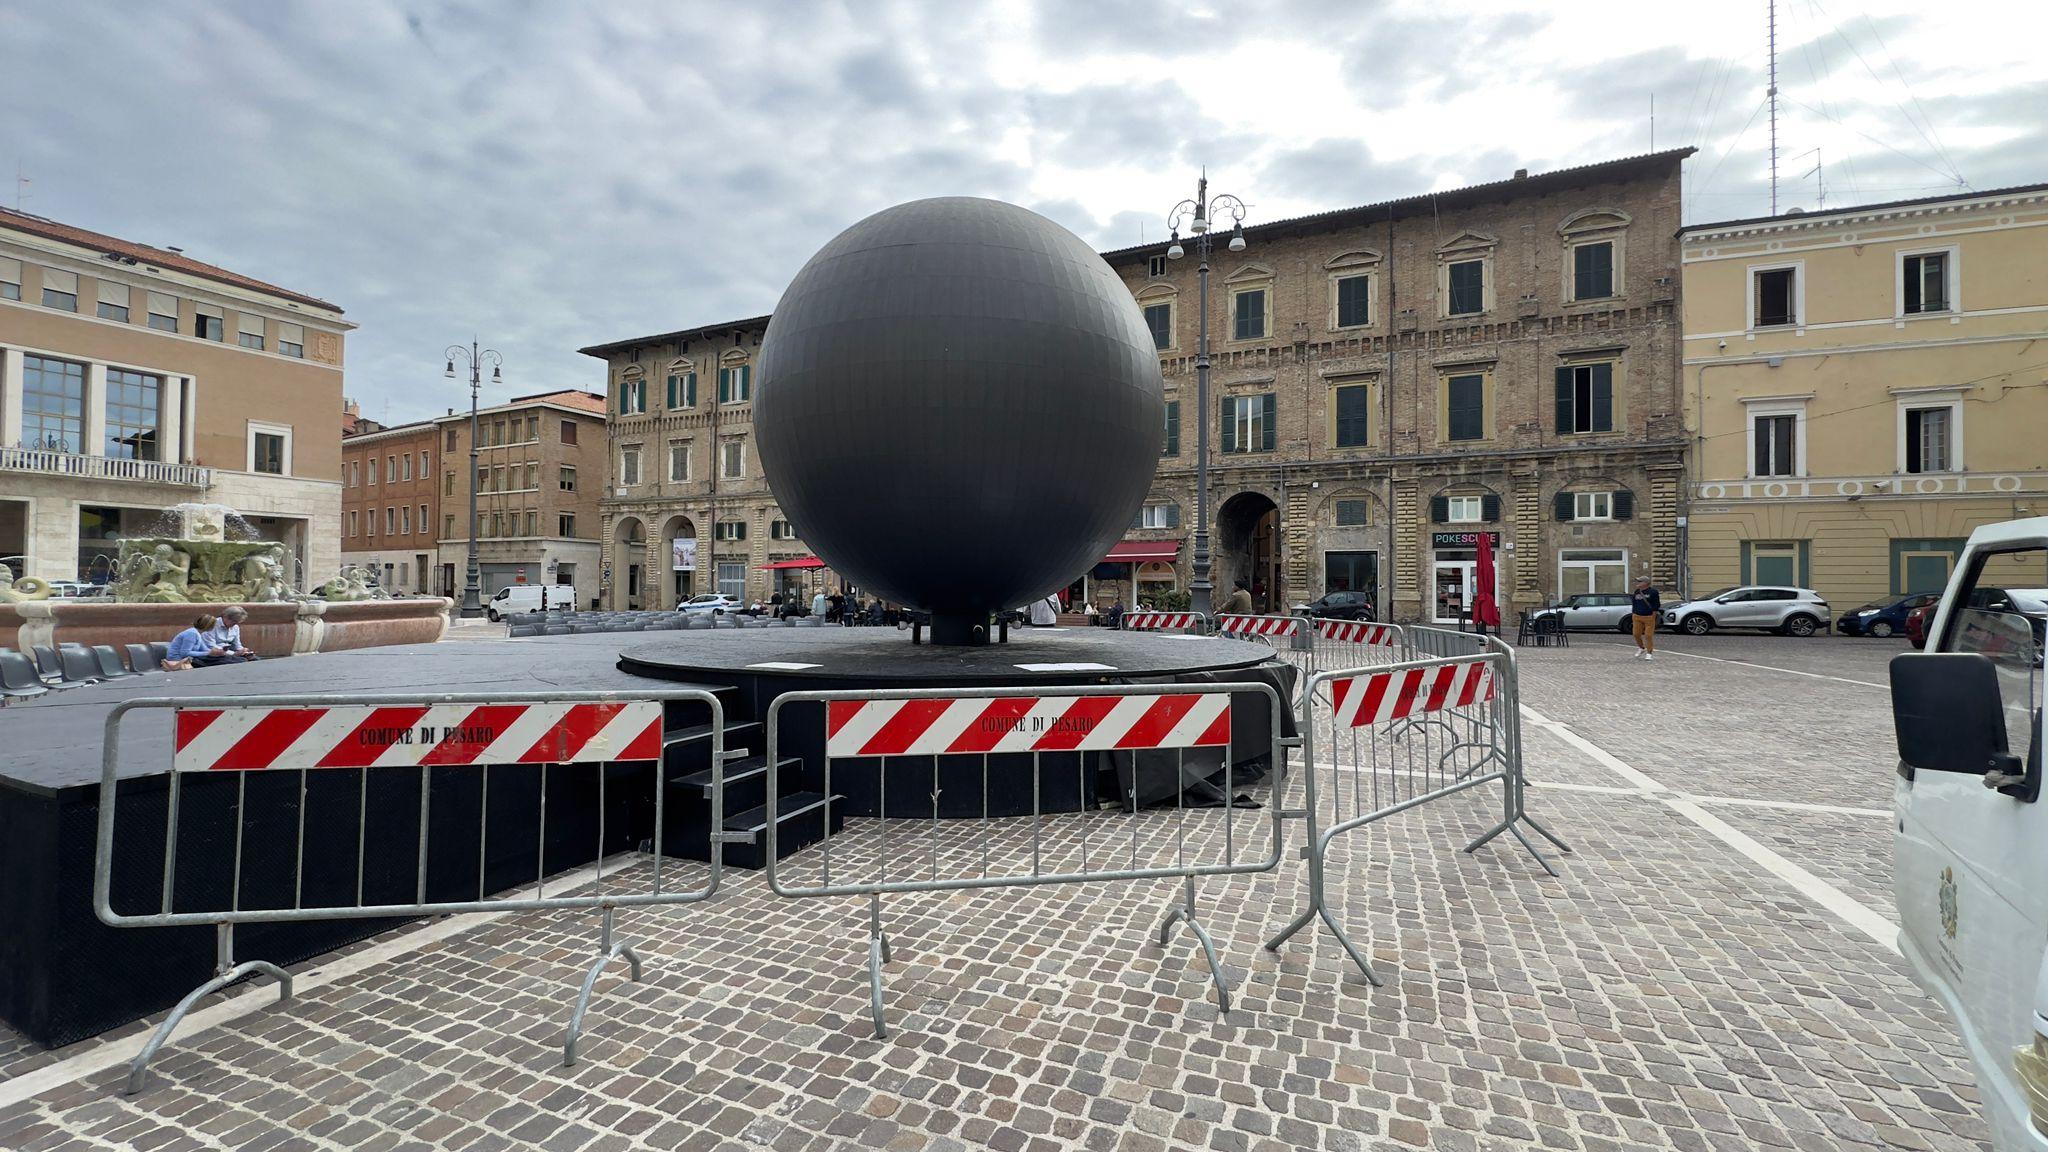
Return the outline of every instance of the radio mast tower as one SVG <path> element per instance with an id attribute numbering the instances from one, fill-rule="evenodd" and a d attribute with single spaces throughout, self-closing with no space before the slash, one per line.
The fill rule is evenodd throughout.
<path id="1" fill-rule="evenodd" d="M 1776 80 L 1775 17 L 1775 0 L 1768 0 L 1768 79 L 1767 98 L 1769 105 L 1770 215 L 1774 217 L 1778 214 L 1778 169 L 1777 106 L 1778 88 Z"/>

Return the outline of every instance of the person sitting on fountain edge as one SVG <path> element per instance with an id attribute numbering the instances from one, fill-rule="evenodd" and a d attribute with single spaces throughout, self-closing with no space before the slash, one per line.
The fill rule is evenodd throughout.
<path id="1" fill-rule="evenodd" d="M 207 638 L 208 642 L 226 655 L 241 661 L 253 661 L 260 657 L 241 643 L 240 626 L 247 616 L 247 610 L 239 605 L 229 605 L 223 612 L 219 620 Z"/>
<path id="2" fill-rule="evenodd" d="M 220 650 L 211 643 L 210 634 L 216 623 L 216 618 L 209 614 L 201 614 L 194 622 L 193 626 L 177 634 L 170 643 L 163 665 L 166 670 L 188 670 L 196 666 L 203 667 L 229 661 L 223 659 Z"/>

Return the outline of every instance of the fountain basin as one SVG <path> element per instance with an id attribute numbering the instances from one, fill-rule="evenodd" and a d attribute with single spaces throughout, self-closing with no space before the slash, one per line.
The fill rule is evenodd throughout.
<path id="1" fill-rule="evenodd" d="M 445 635 L 453 602 L 443 597 L 342 602 L 311 600 L 243 604 L 249 615 L 242 625 L 243 643 L 263 656 L 297 655 L 391 645 L 433 643 Z M 204 613 L 218 615 L 225 604 L 163 603 L 115 603 L 52 599 L 0 604 L 0 645 L 26 651 L 31 645 L 143 643 L 168 640 Z"/>

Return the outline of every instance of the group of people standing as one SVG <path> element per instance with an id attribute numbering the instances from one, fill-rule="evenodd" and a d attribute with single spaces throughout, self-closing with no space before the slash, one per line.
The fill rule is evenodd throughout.
<path id="1" fill-rule="evenodd" d="M 240 627 L 247 616 L 247 610 L 239 605 L 230 605 L 218 617 L 205 613 L 195 619 L 193 626 L 177 634 L 171 641 L 163 665 L 167 670 L 178 670 L 241 663 L 258 659 L 257 653 L 242 643 Z"/>

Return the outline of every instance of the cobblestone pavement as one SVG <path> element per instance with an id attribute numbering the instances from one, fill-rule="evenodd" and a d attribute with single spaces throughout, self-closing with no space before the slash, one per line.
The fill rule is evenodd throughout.
<path id="1" fill-rule="evenodd" d="M 1523 653 L 1531 811 L 1574 846 L 1553 880 L 1513 844 L 1457 851 L 1500 807 L 1490 786 L 1418 809 L 1345 838 L 1330 858 L 1339 913 L 1387 982 L 1370 988 L 1321 930 L 1266 953 L 1259 944 L 1301 906 L 1301 865 L 1291 848 L 1277 873 L 1204 880 L 1198 906 L 1236 990 L 1234 1010 L 1218 1013 L 1199 952 L 1184 932 L 1162 949 L 1152 935 L 1177 886 L 1165 881 L 890 897 L 889 1039 L 874 1040 L 868 1021 L 866 905 L 847 899 L 777 900 L 758 874 L 735 874 L 713 903 L 620 914 L 647 962 L 640 984 L 613 970 L 599 982 L 578 1067 L 561 1068 L 561 1028 L 597 937 L 591 916 L 525 913 L 415 934 L 419 948 L 367 966 L 327 960 L 324 980 L 283 1008 L 261 987 L 247 1014 L 172 1042 L 143 1095 L 118 1095 L 119 1069 L 97 1070 L 19 1100 L 0 1082 L 0 1147 L 602 1149 L 1388 1149 L 1499 1150 L 1982 1149 L 1985 1136 L 1967 1063 L 1940 1008 L 1914 988 L 1893 951 L 1841 909 L 1887 918 L 1889 740 L 1882 665 L 1894 644 L 1711 637 L 1647 666 L 1600 639 Z M 901 846 L 916 860 L 1017 862 L 1032 844 L 1029 821 L 955 825 Z M 1037 844 L 1050 861 L 1124 850 L 1133 821 L 1106 813 L 1045 820 Z M 1185 843 L 1172 813 L 1147 815 L 1139 832 L 1144 859 L 1216 851 L 1220 813 L 1190 813 Z M 1831 905 L 1755 859 L 1770 852 L 1845 901 Z M 1261 812 L 1237 815 L 1238 852 L 1266 851 Z M 856 826 L 835 869 L 855 867 L 873 824 Z"/>

